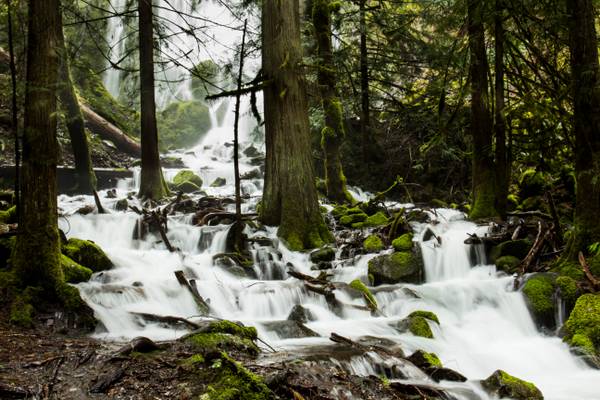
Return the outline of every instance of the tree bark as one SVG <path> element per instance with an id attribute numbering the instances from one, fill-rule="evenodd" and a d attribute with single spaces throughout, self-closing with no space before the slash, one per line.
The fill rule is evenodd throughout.
<path id="1" fill-rule="evenodd" d="M 479 0 L 468 0 L 467 13 L 470 56 L 471 102 L 471 133 L 473 142 L 472 146 L 472 189 L 473 203 L 470 216 L 474 219 L 498 216 L 498 212 L 495 208 L 496 193 L 495 176 L 492 143 L 492 123 L 488 105 L 488 82 L 487 78 L 488 68 L 485 45 L 485 38 L 483 22 L 483 2 Z"/>
<path id="2" fill-rule="evenodd" d="M 368 61 L 367 38 L 366 15 L 366 0 L 360 0 L 359 6 L 360 22 L 360 65 L 361 87 L 361 132 L 363 159 L 365 163 L 369 163 L 370 150 L 370 142 L 369 138 L 370 126 L 370 110 L 369 87 L 369 70 Z"/>
<path id="3" fill-rule="evenodd" d="M 597 43 L 597 34 L 595 28 L 595 14 L 592 0 L 567 0 L 567 12 L 570 22 L 569 27 L 572 79 L 572 86 L 574 102 L 575 168 L 577 185 L 575 217 L 575 231 L 567 253 L 571 259 L 576 260 L 580 249 L 586 253 L 588 244 L 600 242 L 600 172 L 600 76 Z"/>
<path id="4" fill-rule="evenodd" d="M 75 91 L 71 75 L 69 57 L 66 49 L 64 37 L 62 17 L 62 10 L 59 9 L 59 24 L 57 27 L 57 49 L 60 58 L 59 73 L 58 95 L 65 113 L 66 123 L 70 137 L 75 164 L 75 168 L 77 176 L 77 181 L 76 185 L 73 189 L 77 192 L 91 194 L 96 188 L 96 177 L 93 169 L 84 120 Z"/>
<path id="5" fill-rule="evenodd" d="M 161 169 L 158 145 L 158 134 L 156 116 L 154 74 L 154 59 L 153 52 L 154 48 L 152 0 L 138 0 L 139 28 L 140 73 L 141 109 L 141 142 L 142 154 L 140 188 L 138 196 L 143 198 L 157 200 L 165 196 L 168 192 Z"/>
<path id="6" fill-rule="evenodd" d="M 317 47 L 318 64 L 317 65 L 318 85 L 325 118 L 325 125 L 322 130 L 321 145 L 324 153 L 325 179 L 327 191 L 327 197 L 331 200 L 338 203 L 352 203 L 352 198 L 346 188 L 346 179 L 343 173 L 340 155 L 340 147 L 345 136 L 342 105 L 336 89 L 336 67 L 334 63 L 331 42 L 331 13 L 333 12 L 334 3 L 329 0 L 313 0 L 312 18 Z"/>
<path id="7" fill-rule="evenodd" d="M 57 35 L 59 0 L 30 0 L 28 11 L 28 37 L 25 106 L 23 141 L 22 192 L 21 234 L 17 236 L 13 264 L 24 286 L 36 286 L 44 288 L 48 294 L 55 293 L 64 279 L 60 263 L 60 254 L 58 229 L 56 173 L 58 146 L 56 134 L 56 89 L 58 73 Z"/>
<path id="8" fill-rule="evenodd" d="M 89 130 L 103 139 L 111 141 L 119 150 L 132 156 L 137 158 L 141 157 L 141 148 L 140 144 L 128 136 L 121 130 L 85 105 L 80 103 L 80 108 L 84 116 L 86 124 Z"/>
<path id="9" fill-rule="evenodd" d="M 504 43 L 505 37 L 503 23 L 503 14 L 504 8 L 501 0 L 496 0 L 495 7 L 494 27 L 495 43 L 495 119 L 494 123 L 495 141 L 495 157 L 497 190 L 496 209 L 502 218 L 506 215 L 506 211 L 509 181 L 509 175 L 506 139 L 506 125 L 504 117 L 505 100 L 504 99 L 505 90 L 504 77 Z"/>
<path id="10" fill-rule="evenodd" d="M 298 0 L 263 0 L 262 16 L 263 30 L 262 55 L 263 63 L 263 71 L 267 80 L 272 83 L 264 89 L 266 158 L 265 183 L 261 211 L 261 220 L 268 225 L 279 225 L 278 234 L 292 250 L 298 250 L 320 246 L 333 239 L 320 214 L 312 163 L 308 111 L 303 74 L 301 67 L 302 57 Z"/>

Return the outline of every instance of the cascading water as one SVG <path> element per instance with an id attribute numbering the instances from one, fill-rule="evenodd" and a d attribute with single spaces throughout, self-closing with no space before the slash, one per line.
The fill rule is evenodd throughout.
<path id="1" fill-rule="evenodd" d="M 383 316 L 374 316 L 359 307 L 364 305 L 363 299 L 350 291 L 336 290 L 336 297 L 343 305 L 340 310 L 332 310 L 323 296 L 308 292 L 302 282 L 287 275 L 288 264 L 304 274 L 315 274 L 307 254 L 288 251 L 277 239 L 274 228 L 246 231 L 251 236 L 271 239 L 273 247 L 254 242 L 252 246 L 255 278 L 241 277 L 213 264 L 213 256 L 223 252 L 229 225 L 194 227 L 187 216 L 169 216 L 168 239 L 182 251 L 171 254 L 154 234 L 143 240 L 131 238 L 138 217 L 133 212 L 113 212 L 109 214 L 83 216 L 73 213 L 84 203 L 93 203 L 93 198 L 60 196 L 59 201 L 62 213 L 70 216 L 60 222 L 68 236 L 93 240 L 104 248 L 115 264 L 114 269 L 93 275 L 92 281 L 78 285 L 83 297 L 94 310 L 103 327 L 95 336 L 108 339 L 129 339 L 141 335 L 156 339 L 174 339 L 186 333 L 140 317 L 142 313 L 198 319 L 195 299 L 175 280 L 174 271 L 183 270 L 186 276 L 195 278 L 201 295 L 210 302 L 211 315 L 258 327 L 259 337 L 275 349 L 300 353 L 332 344 L 328 338 L 332 332 L 354 339 L 364 336 L 373 336 L 395 342 L 408 354 L 418 349 L 435 352 L 446 367 L 456 370 L 468 378 L 468 382 L 435 384 L 423 372 L 401 359 L 383 359 L 375 352 L 345 359 L 330 358 L 341 367 L 358 375 L 381 374 L 385 365 L 393 365 L 401 372 L 389 378 L 441 386 L 458 399 L 490 399 L 478 383 L 498 368 L 535 383 L 549 400 L 588 400 L 600 398 L 600 372 L 591 369 L 570 353 L 568 348 L 559 338 L 545 336 L 536 329 L 521 293 L 512 290 L 512 278 L 498 274 L 493 265 L 486 265 L 484 249 L 463 244 L 468 234 L 481 233 L 486 229 L 464 220 L 462 213 L 451 210 L 438 210 L 432 217 L 437 223 L 415 226 L 415 236 L 422 251 L 426 281 L 423 285 L 388 285 L 372 288 Z M 233 189 L 232 147 L 233 101 L 214 104 L 211 109 L 212 128 L 197 146 L 187 151 L 172 153 L 204 179 L 207 195 L 232 195 Z M 306 326 L 320 336 L 288 338 L 272 327 L 273 322 L 285 320 L 294 306 L 300 304 L 312 315 Z M 397 329 L 398 322 L 415 310 L 433 311 L 438 315 L 441 325 L 431 324 L 435 339 L 417 337 Z M 375 254 L 334 262 L 331 281 L 348 282 L 358 278 L 367 284 L 368 262 Z M 240 126 L 242 150 L 252 146 L 254 150 L 241 158 L 241 174 L 259 169 L 254 163 L 265 147 L 250 134 L 256 125 L 249 116 L 243 114 Z M 262 178 L 255 177 L 244 181 L 243 192 L 247 197 L 242 211 L 252 213 L 262 192 Z M 100 195 L 106 208 L 113 209 L 117 200 L 135 192 L 138 179 L 118 183 L 117 198 L 108 198 L 105 190 Z M 199 10 L 187 10 L 213 18 L 222 17 L 222 9 L 210 1 L 203 1 Z M 209 187 L 216 177 L 226 179 L 225 187 Z M 168 91 L 185 97 L 186 86 L 182 83 L 180 88 Z M 220 123 L 217 115 L 219 107 L 227 107 L 225 117 Z M 178 173 L 176 169 L 164 172 L 168 180 Z M 366 195 L 357 189 L 354 197 L 365 199 Z M 249 110 L 246 98 L 241 110 Z"/>

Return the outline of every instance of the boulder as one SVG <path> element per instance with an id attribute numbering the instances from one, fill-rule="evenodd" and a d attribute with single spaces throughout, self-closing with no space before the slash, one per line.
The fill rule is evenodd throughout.
<path id="1" fill-rule="evenodd" d="M 61 256 L 61 265 L 63 272 L 65 280 L 68 283 L 76 284 L 77 283 L 88 281 L 93 273 L 92 270 L 79 264 L 63 254 Z"/>
<path id="2" fill-rule="evenodd" d="M 377 310 L 378 306 L 376 299 L 371 292 L 359 279 L 355 279 L 348 285 L 352 288 L 362 293 L 364 299 L 367 306 L 373 311 Z"/>
<path id="3" fill-rule="evenodd" d="M 419 368 L 423 369 L 432 367 L 436 367 L 441 368 L 442 364 L 438 356 L 434 353 L 429 353 L 422 350 L 416 350 L 408 359 L 409 361 Z"/>
<path id="4" fill-rule="evenodd" d="M 511 240 L 503 242 L 493 247 L 490 253 L 490 261 L 495 262 L 499 258 L 505 256 L 512 256 L 517 258 L 521 260 L 525 258 L 531 248 L 532 244 L 529 240 L 525 239 L 520 239 L 518 240 Z"/>
<path id="5" fill-rule="evenodd" d="M 85 240 L 74 238 L 72 238 L 62 245 L 62 253 L 74 261 L 88 268 L 94 272 L 98 272 L 107 270 L 113 267 L 113 263 L 101 248 L 92 241 Z"/>
<path id="6" fill-rule="evenodd" d="M 213 187 L 221 187 L 225 186 L 227 182 L 225 178 L 218 177 L 212 182 L 210 186 Z"/>
<path id="7" fill-rule="evenodd" d="M 159 143 L 161 150 L 188 148 L 198 143 L 201 138 L 208 132 L 211 127 L 210 113 L 208 107 L 200 101 L 182 101 L 170 104 L 167 108 L 162 111 L 158 119 Z"/>
<path id="8" fill-rule="evenodd" d="M 318 337 L 319 335 L 315 332 L 308 328 L 300 322 L 291 320 L 284 320 L 282 321 L 276 321 L 264 322 L 263 325 L 266 329 L 273 331 L 282 339 L 296 338 L 311 337 Z"/>
<path id="9" fill-rule="evenodd" d="M 584 294 L 577 299 L 575 306 L 564 326 L 565 335 L 564 339 L 569 345 L 577 350 L 588 358 L 596 361 L 600 360 L 600 294 Z"/>
<path id="10" fill-rule="evenodd" d="M 500 370 L 496 370 L 492 375 L 482 382 L 482 386 L 491 394 L 499 397 L 500 398 L 508 398 L 516 400 L 543 400 L 543 396 L 541 392 L 533 383 L 527 382 L 510 375 L 504 371 Z"/>
<path id="11" fill-rule="evenodd" d="M 502 271 L 508 274 L 512 274 L 518 272 L 517 270 L 520 263 L 521 262 L 519 258 L 513 256 L 507 255 L 508 256 L 503 256 L 496 259 L 496 267 L 498 271 Z"/>
<path id="12" fill-rule="evenodd" d="M 383 284 L 394 284 L 402 282 L 419 284 L 422 280 L 423 270 L 422 261 L 411 252 L 396 252 L 392 254 L 381 255 L 370 260 L 368 270 L 369 276 L 375 286 Z"/>
<path id="13" fill-rule="evenodd" d="M 333 248 L 329 247 L 323 247 L 314 251 L 310 254 L 310 258 L 311 262 L 317 264 L 320 262 L 326 262 L 333 261 L 335 258 L 335 251 Z"/>
<path id="14" fill-rule="evenodd" d="M 313 319 L 313 315 L 309 310 L 304 307 L 300 305 L 295 305 L 290 312 L 288 316 L 287 320 L 294 321 L 299 323 L 304 324 L 308 322 Z"/>
<path id="15" fill-rule="evenodd" d="M 172 182 L 174 186 L 178 186 L 186 182 L 190 182 L 198 187 L 202 187 L 203 183 L 202 179 L 191 170 L 181 170 L 174 177 Z"/>
<path id="16" fill-rule="evenodd" d="M 392 243 L 393 248 L 397 251 L 409 251 L 412 249 L 413 245 L 413 234 L 411 233 L 406 233 L 393 240 Z"/>
<path id="17" fill-rule="evenodd" d="M 438 324 L 440 323 L 437 317 L 434 313 L 425 311 L 415 311 L 406 318 L 396 323 L 394 327 L 400 332 L 411 332 L 413 335 L 432 339 L 434 336 L 429 324 L 429 320 Z"/>
<path id="18" fill-rule="evenodd" d="M 380 251 L 384 248 L 384 245 L 381 239 L 378 235 L 373 234 L 369 236 L 364 240 L 363 245 L 364 248 L 367 252 L 372 253 L 376 253 Z"/>
<path id="19" fill-rule="evenodd" d="M 537 273 L 530 276 L 525 283 L 523 290 L 527 305 L 537 325 L 551 330 L 555 328 L 555 306 L 554 295 L 556 290 L 555 285 L 555 275 L 548 273 Z"/>
<path id="20" fill-rule="evenodd" d="M 118 200 L 115 204 L 115 210 L 120 211 L 126 211 L 128 208 L 128 200 L 125 198 Z"/>

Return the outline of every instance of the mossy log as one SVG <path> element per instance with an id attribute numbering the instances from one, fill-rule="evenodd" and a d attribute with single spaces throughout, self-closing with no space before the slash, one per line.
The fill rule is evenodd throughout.
<path id="1" fill-rule="evenodd" d="M 121 130 L 94 111 L 86 105 L 81 104 L 81 111 L 85 119 L 86 125 L 91 132 L 98 135 L 103 139 L 111 141 L 121 151 L 134 157 L 139 158 L 141 157 L 141 148 L 140 144 L 128 136 Z"/>

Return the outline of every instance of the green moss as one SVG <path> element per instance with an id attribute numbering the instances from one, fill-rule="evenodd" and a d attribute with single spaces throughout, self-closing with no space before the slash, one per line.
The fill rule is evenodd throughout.
<path id="1" fill-rule="evenodd" d="M 13 224 L 17 222 L 17 217 L 16 206 L 13 206 L 7 210 L 3 210 L 5 211 L 0 210 L 0 223 L 9 224 Z"/>
<path id="2" fill-rule="evenodd" d="M 368 217 L 365 221 L 365 226 L 368 226 L 373 227 L 386 225 L 388 223 L 388 219 L 386 215 L 382 212 L 377 212 L 377 213 Z"/>
<path id="3" fill-rule="evenodd" d="M 572 345 L 576 335 L 578 335 L 577 340 L 580 344 L 590 341 L 596 348 L 600 348 L 600 329 L 597 328 L 600 326 L 600 295 L 596 294 L 584 294 L 577 299 L 575 306 L 564 326 L 566 334 L 564 340 L 568 343 Z"/>
<path id="4" fill-rule="evenodd" d="M 338 219 L 347 214 L 348 212 L 348 207 L 344 205 L 336 205 L 333 209 L 331 213 L 334 218 Z"/>
<path id="5" fill-rule="evenodd" d="M 163 151 L 184 148 L 188 148 L 198 143 L 211 127 L 210 115 L 208 108 L 204 103 L 196 101 L 183 101 L 170 104 L 167 108 L 160 113 L 160 118 L 158 118 L 159 142 L 160 149 Z"/>
<path id="6" fill-rule="evenodd" d="M 509 398 L 517 400 L 543 400 L 543 395 L 534 384 L 520 379 L 510 375 L 504 371 L 500 370 L 496 370 L 492 375 L 482 382 L 482 386 L 488 391 L 502 398 Z"/>
<path id="7" fill-rule="evenodd" d="M 411 233 L 406 233 L 393 240 L 392 243 L 393 248 L 397 251 L 409 251 L 412 249 L 413 245 L 413 234 Z"/>
<path id="8" fill-rule="evenodd" d="M 368 217 L 365 213 L 361 211 L 360 213 L 347 214 L 343 216 L 339 219 L 340 224 L 344 225 L 345 226 L 350 226 L 355 223 L 360 223 L 366 221 Z"/>
<path id="9" fill-rule="evenodd" d="M 596 353 L 594 344 L 591 339 L 587 336 L 583 334 L 575 334 L 568 342 L 571 347 L 579 348 L 585 353 L 589 355 L 594 355 Z"/>
<path id="10" fill-rule="evenodd" d="M 427 361 L 428 362 L 430 366 L 435 367 L 442 368 L 443 366 L 441 361 L 437 355 L 435 353 L 423 352 L 423 356 L 426 362 Z"/>
<path id="11" fill-rule="evenodd" d="M 410 314 L 409 314 L 408 318 L 417 317 L 422 317 L 428 319 L 437 323 L 438 324 L 440 323 L 438 318 L 436 314 L 432 312 L 428 311 L 427 311 L 417 310 L 419 311 L 415 311 Z"/>
<path id="12" fill-rule="evenodd" d="M 496 259 L 496 267 L 498 271 L 503 271 L 509 274 L 516 272 L 517 267 L 520 265 L 520 259 L 510 255 L 502 256 Z"/>
<path id="13" fill-rule="evenodd" d="M 26 296 L 21 295 L 16 297 L 13 301 L 11 305 L 10 316 L 10 322 L 15 325 L 25 328 L 31 328 L 33 325 L 33 321 L 34 307 L 30 303 L 31 299 Z"/>
<path id="14" fill-rule="evenodd" d="M 518 182 L 519 184 L 519 191 L 520 197 L 525 199 L 529 197 L 542 195 L 544 192 L 548 178 L 543 172 L 537 171 L 533 168 L 527 168 L 521 175 Z"/>
<path id="15" fill-rule="evenodd" d="M 430 202 L 433 207 L 438 208 L 448 208 L 448 204 L 444 201 L 439 199 L 432 199 L 431 202 Z"/>
<path id="16" fill-rule="evenodd" d="M 580 265 L 576 262 L 568 260 L 563 261 L 559 261 L 553 266 L 552 270 L 558 273 L 562 276 L 568 277 L 577 281 L 584 279 L 584 274 L 582 270 Z"/>
<path id="17" fill-rule="evenodd" d="M 488 178 L 487 180 L 482 178 L 482 183 L 478 185 L 473 204 L 469 213 L 469 217 L 474 220 L 485 218 L 497 217 L 498 213 L 495 207 L 495 197 L 496 195 L 493 182 Z"/>
<path id="18" fill-rule="evenodd" d="M 205 362 L 205 358 L 200 354 L 195 354 L 191 356 L 184 360 L 182 364 L 185 365 L 194 367 Z"/>
<path id="19" fill-rule="evenodd" d="M 204 354 L 208 354 L 212 352 L 225 350 L 230 351 L 237 351 L 249 354 L 255 356 L 259 354 L 259 350 L 255 343 L 252 340 L 234 335 L 225 333 L 199 333 L 191 336 L 186 340 L 190 343 L 199 351 Z"/>
<path id="20" fill-rule="evenodd" d="M 16 241 L 16 237 L 6 237 L 0 238 L 0 269 L 7 267 Z"/>
<path id="21" fill-rule="evenodd" d="M 210 367 L 214 373 L 213 380 L 207 388 L 206 392 L 199 398 L 202 400 L 237 400 L 241 399 L 248 400 L 264 400 L 275 399 L 275 395 L 270 390 L 264 383 L 260 377 L 249 371 L 225 353 L 221 353 L 221 357 L 213 361 Z"/>
<path id="22" fill-rule="evenodd" d="M 555 289 L 554 284 L 554 279 L 550 276 L 546 274 L 536 274 L 527 280 L 522 291 L 526 297 L 537 320 L 541 322 L 555 319 L 554 318 L 554 302 L 553 297 Z"/>
<path id="23" fill-rule="evenodd" d="M 560 290 L 560 294 L 563 300 L 568 303 L 574 304 L 577 298 L 578 294 L 578 289 L 577 282 L 573 279 L 567 276 L 560 276 L 556 279 L 555 284 Z"/>
<path id="24" fill-rule="evenodd" d="M 86 240 L 71 238 L 62 247 L 62 253 L 74 261 L 90 269 L 94 272 L 98 272 L 110 269 L 113 265 L 112 262 L 101 248 L 93 242 Z"/>
<path id="25" fill-rule="evenodd" d="M 61 257 L 61 268 L 62 266 L 65 282 L 70 283 L 78 283 L 88 281 L 93 273 L 92 270 L 77 263 L 73 260 L 63 254 Z"/>
<path id="26" fill-rule="evenodd" d="M 357 214 L 364 214 L 364 211 L 358 206 L 354 206 L 356 207 L 349 208 L 347 209 L 346 214 L 350 215 Z"/>
<path id="27" fill-rule="evenodd" d="M 182 170 L 177 173 L 173 179 L 173 185 L 179 185 L 185 182 L 190 182 L 196 185 L 196 186 L 201 187 L 203 183 L 202 179 L 191 170 Z"/>
<path id="28" fill-rule="evenodd" d="M 324 247 L 311 252 L 310 257 L 311 262 L 315 263 L 333 261 L 335 258 L 335 251 L 333 248 L 329 247 Z"/>
<path id="29" fill-rule="evenodd" d="M 191 86 L 193 97 L 200 101 L 204 101 L 206 96 L 214 94 L 218 91 L 218 86 L 222 86 L 222 83 L 218 82 L 219 74 L 219 66 L 214 61 L 209 59 L 210 60 L 204 60 L 199 63 L 193 68 L 192 73 Z M 217 87 L 213 86 L 217 84 Z"/>
<path id="30" fill-rule="evenodd" d="M 499 258 L 505 256 L 512 256 L 517 258 L 521 260 L 526 257 L 532 245 L 530 241 L 526 239 L 521 239 L 517 240 L 511 240 L 503 242 L 493 247 L 490 253 L 490 258 L 493 263 Z"/>
<path id="31" fill-rule="evenodd" d="M 381 251 L 384 247 L 383 243 L 381 239 L 378 235 L 370 235 L 364 240 L 363 245 L 364 248 L 367 252 L 374 253 Z"/>
<path id="32" fill-rule="evenodd" d="M 376 310 L 378 307 L 377 301 L 371 292 L 359 279 L 355 279 L 348 285 L 352 288 L 361 292 L 363 296 L 368 307 L 372 310 Z"/>
<path id="33" fill-rule="evenodd" d="M 421 267 L 415 256 L 410 252 L 396 252 L 390 255 L 381 255 L 370 260 L 368 264 L 368 274 L 373 276 L 373 281 L 374 285 L 387 284 L 393 284 L 401 282 L 419 283 L 421 275 Z"/>
<path id="34" fill-rule="evenodd" d="M 252 327 L 247 327 L 239 325 L 231 321 L 225 320 L 213 322 L 209 325 L 207 332 L 212 333 L 225 333 L 238 336 L 242 338 L 253 340 L 257 340 L 257 332 L 256 328 Z"/>
<path id="35" fill-rule="evenodd" d="M 413 316 L 409 318 L 409 322 L 408 329 L 413 335 L 432 339 L 434 337 L 426 318 L 422 316 Z"/>

